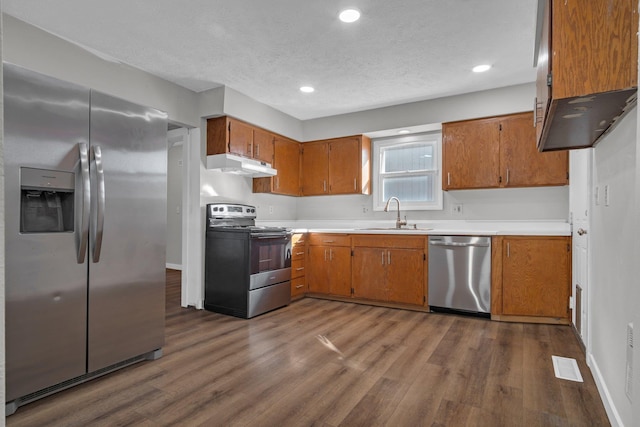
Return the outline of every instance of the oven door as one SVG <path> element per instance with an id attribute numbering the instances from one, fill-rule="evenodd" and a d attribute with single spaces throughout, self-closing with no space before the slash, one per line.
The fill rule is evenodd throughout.
<path id="1" fill-rule="evenodd" d="M 289 280 L 291 276 L 291 235 L 288 233 L 252 233 L 250 240 L 250 272 L 251 276 L 250 285 L 250 289 L 256 289 L 262 287 Z"/>

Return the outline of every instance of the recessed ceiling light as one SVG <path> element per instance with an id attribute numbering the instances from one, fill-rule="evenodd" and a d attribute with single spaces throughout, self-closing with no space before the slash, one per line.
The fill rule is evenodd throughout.
<path id="1" fill-rule="evenodd" d="M 300 91 L 306 93 L 311 93 L 315 91 L 315 89 L 313 87 L 309 86 L 302 86 L 301 88 L 300 86 Z"/>
<path id="2" fill-rule="evenodd" d="M 360 17 L 360 13 L 358 10 L 354 9 L 346 9 L 342 11 L 341 11 L 339 15 L 339 19 L 343 22 L 347 23 L 351 23 L 357 21 Z"/>
<path id="3" fill-rule="evenodd" d="M 491 65 L 483 64 L 485 65 L 478 65 L 474 67 L 473 67 L 472 71 L 477 73 L 484 72 L 490 69 L 491 67 Z"/>
<path id="4" fill-rule="evenodd" d="M 409 134 L 410 132 L 410 130 L 404 129 L 403 130 L 399 130 L 398 133 L 399 134 Z"/>

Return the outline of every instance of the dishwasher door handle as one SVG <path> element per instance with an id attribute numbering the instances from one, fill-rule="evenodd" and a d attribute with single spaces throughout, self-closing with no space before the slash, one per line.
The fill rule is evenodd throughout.
<path id="1" fill-rule="evenodd" d="M 489 247 L 490 245 L 491 244 L 475 243 L 466 243 L 452 242 L 448 242 L 430 241 L 429 244 L 434 246 L 451 247 Z"/>

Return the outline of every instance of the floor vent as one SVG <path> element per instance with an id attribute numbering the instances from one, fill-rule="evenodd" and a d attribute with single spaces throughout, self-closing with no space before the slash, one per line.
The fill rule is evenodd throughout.
<path id="1" fill-rule="evenodd" d="M 576 361 L 575 359 L 556 356 L 552 356 L 553 363 L 555 375 L 558 378 L 578 382 L 583 382 L 583 379 Z"/>
<path id="2" fill-rule="evenodd" d="M 633 389 L 632 384 L 633 386 L 633 323 L 630 323 L 627 325 L 626 362 L 625 392 L 630 401 L 632 401 Z"/>

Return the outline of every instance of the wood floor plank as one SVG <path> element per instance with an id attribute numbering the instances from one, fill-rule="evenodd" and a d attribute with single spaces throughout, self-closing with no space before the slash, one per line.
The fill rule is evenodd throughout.
<path id="1" fill-rule="evenodd" d="M 180 272 L 167 270 L 166 320 L 164 356 L 156 361 L 142 362 L 27 405 L 6 420 L 8 426 L 308 426 L 330 427 L 362 425 L 411 426 L 608 426 L 606 414 L 578 343 L 570 327 L 493 322 L 483 319 L 394 309 L 308 298 L 298 300 L 289 306 L 252 319 L 241 319 L 180 306 Z M 585 383 L 574 383 L 554 378 L 551 354 L 577 358 Z"/>

